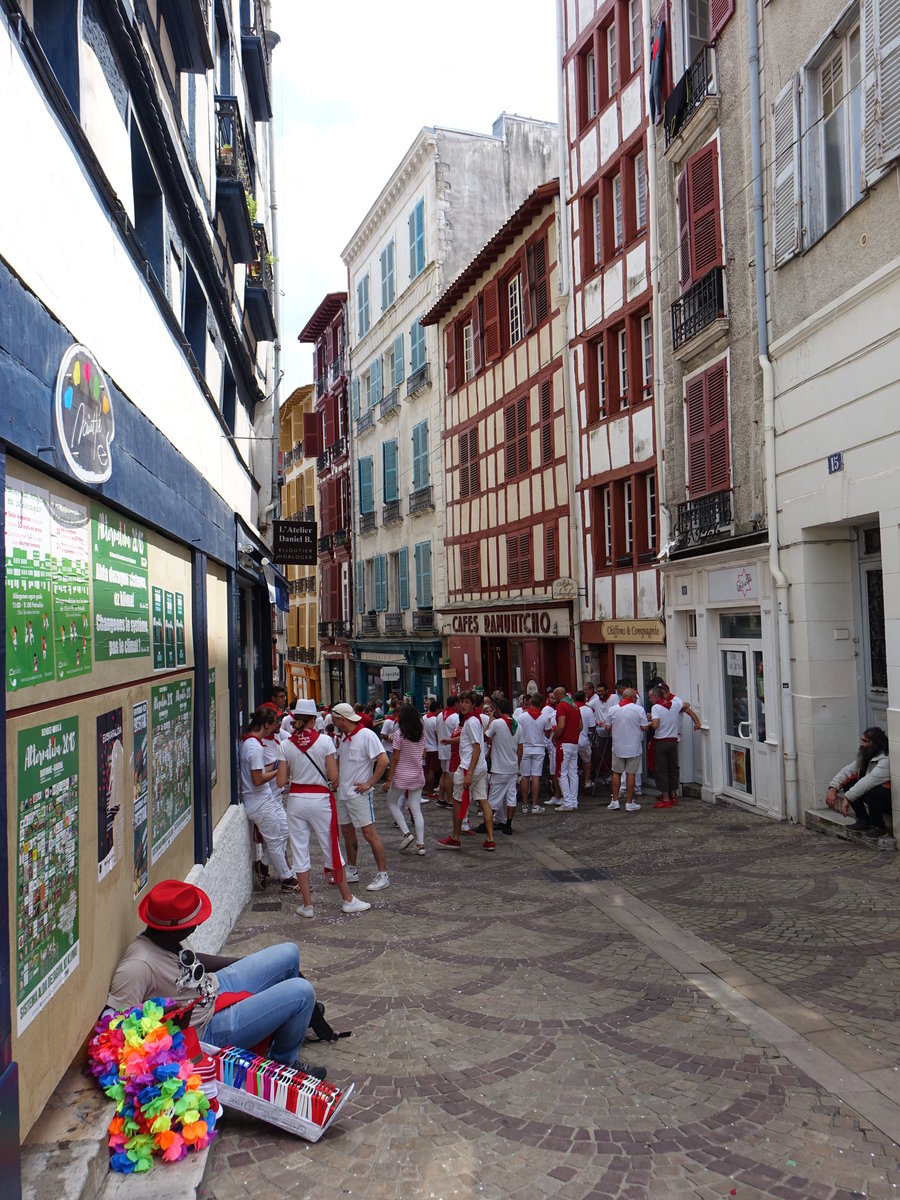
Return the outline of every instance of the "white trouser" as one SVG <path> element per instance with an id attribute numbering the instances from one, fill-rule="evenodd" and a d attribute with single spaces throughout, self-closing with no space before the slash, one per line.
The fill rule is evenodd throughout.
<path id="1" fill-rule="evenodd" d="M 293 873 L 286 859 L 286 849 L 290 838 L 284 806 L 270 794 L 267 798 L 256 801 L 251 808 L 245 802 L 245 813 L 256 826 L 264 841 L 264 858 L 282 881 L 293 879 Z"/>
<path id="2" fill-rule="evenodd" d="M 515 809 L 517 802 L 516 786 L 517 782 L 517 774 L 511 774 L 496 772 L 492 772 L 490 777 L 489 792 L 489 803 L 496 817 L 503 821 L 507 819 L 508 810 Z"/>
<path id="3" fill-rule="evenodd" d="M 388 793 L 387 800 L 389 811 L 405 837 L 410 831 L 403 810 L 403 805 L 408 805 L 413 818 L 417 845 L 424 845 L 424 819 L 421 808 L 422 787 L 408 789 L 392 786 Z"/>
<path id="4" fill-rule="evenodd" d="M 334 870 L 336 862 L 343 866 L 345 861 L 341 853 L 336 813 L 333 810 L 331 797 L 322 793 L 290 793 L 287 804 L 286 815 L 289 829 L 294 868 L 296 872 L 309 872 L 311 863 L 309 850 L 310 844 L 310 830 L 314 833 L 319 843 L 327 870 Z"/>
<path id="5" fill-rule="evenodd" d="M 560 743 L 557 747 L 557 758 L 559 766 L 559 782 L 564 806 L 577 807 L 578 803 L 578 778 L 577 774 L 578 760 L 578 745 L 569 743 Z"/>

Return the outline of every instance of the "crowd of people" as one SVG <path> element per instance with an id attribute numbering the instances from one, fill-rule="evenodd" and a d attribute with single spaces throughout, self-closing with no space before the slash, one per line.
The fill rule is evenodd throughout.
<path id="1" fill-rule="evenodd" d="M 373 854 L 375 873 L 365 890 L 376 893 L 390 885 L 385 847 L 375 824 L 375 795 L 379 786 L 399 835 L 398 851 L 426 855 L 424 806 L 431 802 L 448 811 L 450 830 L 435 840 L 439 850 L 461 851 L 464 836 L 483 834 L 482 850 L 496 852 L 495 832 L 512 835 L 515 815 L 576 811 L 581 793 L 611 784 L 610 810 L 639 811 L 645 735 L 649 734 L 648 759 L 659 793 L 654 808 L 671 808 L 679 802 L 678 746 L 685 716 L 699 729 L 698 715 L 660 679 L 651 680 L 649 714 L 628 678 L 621 678 L 611 694 L 604 685 L 588 683 L 573 695 L 563 686 L 517 696 L 515 704 L 501 692 L 466 691 L 440 702 L 430 698 L 423 713 L 394 693 L 385 702 L 320 708 L 313 700 L 301 699 L 288 711 L 286 690 L 278 685 L 252 716 L 241 747 L 242 799 L 261 849 L 253 871 L 258 890 L 277 878 L 282 891 L 300 896 L 299 915 L 313 919 L 310 846 L 314 838 L 322 852 L 326 882 L 338 889 L 344 913 L 365 913 L 372 904 L 351 893 L 348 885 L 359 882 L 360 835 Z"/>

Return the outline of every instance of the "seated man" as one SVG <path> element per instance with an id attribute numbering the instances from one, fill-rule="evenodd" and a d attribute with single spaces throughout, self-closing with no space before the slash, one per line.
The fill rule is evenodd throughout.
<path id="1" fill-rule="evenodd" d="M 212 906 L 209 897 L 198 887 L 171 879 L 156 884 L 140 902 L 137 912 L 147 928 L 128 945 L 113 976 L 106 1008 L 121 1012 L 156 997 L 177 999 L 185 1004 L 195 1001 L 189 1021 L 203 1041 L 221 1047 L 232 1044 L 249 1050 L 271 1037 L 268 1057 L 323 1079 L 326 1069 L 308 1065 L 297 1058 L 315 1007 L 315 992 L 309 981 L 299 975 L 299 950 L 294 943 L 276 944 L 239 959 L 199 954 L 182 946 L 183 941 L 210 916 Z"/>
<path id="2" fill-rule="evenodd" d="M 858 757 L 839 771 L 831 781 L 826 797 L 826 804 L 833 809 L 838 808 L 847 817 L 852 809 L 856 819 L 848 828 L 864 832 L 864 836 L 874 838 L 885 836 L 888 832 L 884 818 L 891 810 L 890 773 L 887 736 L 881 728 L 875 727 L 865 730 L 861 736 Z"/>

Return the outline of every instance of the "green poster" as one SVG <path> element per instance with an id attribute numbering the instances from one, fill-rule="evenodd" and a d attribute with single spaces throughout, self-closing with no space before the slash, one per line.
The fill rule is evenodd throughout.
<path id="1" fill-rule="evenodd" d="M 146 889 L 148 882 L 149 857 L 148 814 L 148 771 L 149 767 L 148 750 L 148 706 L 146 700 L 132 706 L 133 757 L 133 886 L 135 900 Z"/>
<path id="2" fill-rule="evenodd" d="M 174 668 L 176 654 L 175 649 L 174 614 L 174 596 L 172 592 L 166 590 L 164 594 L 165 620 L 164 630 L 165 634 L 165 664 L 167 668 Z"/>
<path id="3" fill-rule="evenodd" d="M 92 669 L 92 646 L 90 622 L 90 532 L 86 506 L 53 496 L 50 503 L 53 580 L 53 610 L 52 627 L 55 643 L 55 664 L 57 681 L 89 673 Z"/>
<path id="4" fill-rule="evenodd" d="M 92 508 L 94 642 L 95 660 L 99 662 L 120 660 L 150 655 L 150 621 L 147 548 L 145 530 L 136 523 L 95 503 Z"/>
<path id="5" fill-rule="evenodd" d="M 163 614 L 163 590 L 155 585 L 152 589 L 152 635 L 153 657 L 153 670 L 165 669 L 164 621 Z"/>
<path id="6" fill-rule="evenodd" d="M 192 682 L 189 678 L 151 687 L 151 804 L 150 809 L 151 859 L 154 864 L 190 821 L 192 788 Z"/>
<path id="7" fill-rule="evenodd" d="M 176 665 L 181 666 L 186 665 L 185 627 L 184 620 L 184 596 L 180 593 L 175 593 L 175 635 Z"/>
<path id="8" fill-rule="evenodd" d="M 78 717 L 72 717 L 19 731 L 18 738 L 18 809 L 16 925 L 16 977 L 17 1033 L 19 1037 L 72 973 L 79 962 L 78 917 L 78 825 L 79 801 L 78 752 Z"/>
<path id="9" fill-rule="evenodd" d="M 50 625 L 52 609 L 52 573 L 49 492 L 9 477 L 5 494 L 6 582 L 6 603 L 5 607 L 7 687 L 11 691 L 54 680 L 54 635 Z"/>
<path id="10" fill-rule="evenodd" d="M 216 711 L 216 695 L 215 668 L 209 668 L 209 746 L 211 787 L 215 787 L 217 782 L 217 748 Z"/>

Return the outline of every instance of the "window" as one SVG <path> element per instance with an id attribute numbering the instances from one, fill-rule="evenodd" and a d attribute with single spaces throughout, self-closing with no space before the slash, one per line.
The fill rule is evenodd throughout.
<path id="1" fill-rule="evenodd" d="M 509 279 L 507 287 L 509 323 L 509 346 L 515 345 L 523 337 L 523 329 L 521 303 L 522 296 L 521 291 L 521 275 L 517 273 Z"/>
<path id="2" fill-rule="evenodd" d="M 460 565 L 461 587 L 462 591 L 474 591 L 480 589 L 481 585 L 480 574 L 480 545 L 477 541 L 475 544 L 464 545 L 460 547 Z"/>
<path id="3" fill-rule="evenodd" d="M 391 384 L 392 390 L 396 388 L 404 381 L 404 342 L 403 335 L 401 334 L 394 339 L 392 349 L 391 372 Z"/>
<path id="4" fill-rule="evenodd" d="M 464 498 L 478 494 L 480 484 L 478 452 L 478 431 L 476 426 L 460 434 L 459 441 L 460 485 L 459 496 Z"/>
<path id="5" fill-rule="evenodd" d="M 424 199 L 420 199 L 412 210 L 408 219 L 409 232 L 410 280 L 415 279 L 425 268 L 425 237 L 424 214 Z"/>
<path id="6" fill-rule="evenodd" d="M 594 265 L 599 265 L 602 261 L 602 203 L 599 191 L 592 199 L 593 254 L 592 259 Z"/>
<path id="7" fill-rule="evenodd" d="M 630 62 L 630 69 L 633 73 L 641 60 L 643 35 L 641 16 L 641 0 L 629 0 Z"/>
<path id="8" fill-rule="evenodd" d="M 607 53 L 608 85 L 608 93 L 611 97 L 618 89 L 618 61 L 617 46 L 616 23 L 614 18 L 612 22 L 606 29 Z"/>
<path id="9" fill-rule="evenodd" d="M 596 355 L 598 386 L 599 408 L 599 416 L 605 416 L 607 409 L 607 391 L 604 343 L 602 337 L 596 347 Z"/>
<path id="10" fill-rule="evenodd" d="M 505 406 L 504 415 L 505 449 L 505 477 L 507 481 L 527 474 L 529 470 L 528 396 L 526 395 Z"/>
<path id="11" fill-rule="evenodd" d="M 655 550 L 657 546 L 657 512 L 656 479 L 655 472 L 649 472 L 646 476 L 646 509 L 647 531 L 647 544 L 649 550 Z"/>
<path id="12" fill-rule="evenodd" d="M 131 134 L 131 153 L 134 202 L 134 218 L 135 234 L 160 286 L 165 287 L 163 204 L 162 192 L 153 167 L 136 123 L 132 123 Z"/>
<path id="13" fill-rule="evenodd" d="M 222 412 L 223 418 L 229 430 L 233 433 L 235 429 L 237 394 L 235 377 L 227 361 L 223 369 L 222 392 Z"/>
<path id="14" fill-rule="evenodd" d="M 361 513 L 374 513 L 374 484 L 373 459 L 370 455 L 359 459 L 358 469 L 359 473 L 359 505 Z"/>
<path id="15" fill-rule="evenodd" d="M 358 282 L 357 292 L 358 337 L 363 338 L 370 328 L 369 303 L 369 278 L 368 273 Z"/>
<path id="16" fill-rule="evenodd" d="M 426 365 L 426 341 L 424 328 L 417 319 L 410 328 L 410 372 L 414 373 Z"/>
<path id="17" fill-rule="evenodd" d="M 474 358 L 474 347 L 473 324 L 470 320 L 462 327 L 463 370 L 464 380 L 467 381 L 473 378 L 475 373 Z"/>
<path id="18" fill-rule="evenodd" d="M 430 541 L 421 543 L 415 544 L 416 602 L 418 609 L 429 609 L 433 607 L 432 590 L 432 575 L 431 566 L 432 548 Z"/>
<path id="19" fill-rule="evenodd" d="M 615 251 L 620 250 L 624 243 L 624 216 L 621 172 L 612 178 L 612 202 L 613 224 L 615 239 Z"/>
<path id="20" fill-rule="evenodd" d="M 384 503 L 390 503 L 399 499 L 398 441 L 394 439 L 383 443 L 382 449 L 383 453 L 383 499 Z"/>
<path id="21" fill-rule="evenodd" d="M 79 57 L 77 50 L 80 38 L 79 27 L 79 13 L 82 6 L 75 0 L 34 0 L 32 8 L 32 28 L 51 67 L 58 83 L 76 117 L 80 116 Z"/>
<path id="22" fill-rule="evenodd" d="M 592 48 L 585 57 L 584 66 L 586 93 L 586 115 L 588 122 L 597 114 L 596 58 Z"/>
<path id="23" fill-rule="evenodd" d="M 184 309 L 183 329 L 187 340 L 201 373 L 205 371 L 207 336 L 207 301 L 189 259 L 185 266 Z"/>
<path id="24" fill-rule="evenodd" d="M 723 253 L 720 224 L 719 179 L 717 142 L 713 141 L 704 147 L 688 160 L 678 180 L 679 241 L 681 285 L 684 290 L 703 279 L 714 267 L 723 265 Z"/>
<path id="25" fill-rule="evenodd" d="M 612 558 L 612 525 L 611 492 L 610 485 L 595 488 L 593 492 L 593 510 L 592 514 L 593 528 L 593 549 L 596 563 L 600 565 L 609 565 Z"/>
<path id="26" fill-rule="evenodd" d="M 628 368 L 627 335 L 626 328 L 622 327 L 617 331 L 619 399 L 622 405 L 628 404 Z"/>
<path id="27" fill-rule="evenodd" d="M 585 344 L 584 353 L 586 421 L 589 425 L 598 421 L 606 415 L 607 391 L 604 346 L 604 339 L 602 334 L 597 341 Z"/>
<path id="28" fill-rule="evenodd" d="M 633 497 L 633 485 L 631 480 L 624 480 L 623 489 L 624 543 L 623 541 L 625 555 L 631 555 L 634 547 L 634 520 Z"/>
<path id="29" fill-rule="evenodd" d="M 650 315 L 646 315 L 641 318 L 642 375 L 642 391 L 644 400 L 653 396 L 653 351 L 652 320 Z"/>
<path id="30" fill-rule="evenodd" d="M 387 560 L 385 555 L 375 555 L 373 561 L 374 591 L 374 607 L 377 612 L 387 610 Z"/>
<path id="31" fill-rule="evenodd" d="M 554 426 L 552 388 L 552 380 L 546 379 L 540 385 L 540 444 L 541 466 L 549 465 L 554 459 Z"/>
<path id="32" fill-rule="evenodd" d="M 393 302 L 395 297 L 394 274 L 394 243 L 392 239 L 385 247 L 381 254 L 381 304 L 382 312 L 386 311 Z"/>
<path id="33" fill-rule="evenodd" d="M 368 371 L 364 377 L 367 403 L 369 407 L 376 405 L 383 397 L 383 382 L 382 359 L 378 354 L 372 361 Z"/>
<path id="34" fill-rule="evenodd" d="M 861 82 L 860 29 L 858 23 L 829 55 L 818 71 L 818 91 L 821 120 L 819 130 L 821 163 L 823 232 L 829 230 L 851 206 L 861 198 L 861 164 L 860 159 L 861 137 Z"/>
<path id="35" fill-rule="evenodd" d="M 730 486 L 728 419 L 728 391 L 727 362 L 724 358 L 702 373 L 691 378 L 685 383 L 688 471 L 688 487 L 691 498 L 726 489 Z"/>
<path id="36" fill-rule="evenodd" d="M 545 582 L 551 582 L 558 578 L 559 572 L 557 530 L 557 522 L 553 521 L 544 525 L 544 578 Z"/>
<path id="37" fill-rule="evenodd" d="M 215 73 L 216 77 L 216 94 L 221 95 L 233 95 L 231 64 L 231 47 L 228 26 L 223 5 L 220 0 L 216 0 L 215 9 L 216 57 Z"/>
<path id="38" fill-rule="evenodd" d="M 531 530 L 507 535 L 507 577 L 509 585 L 521 585 L 530 582 L 532 578 L 531 553 Z"/>
<path id="39" fill-rule="evenodd" d="M 636 229 L 640 230 L 646 227 L 648 214 L 648 185 L 645 154 L 642 149 L 634 158 L 635 217 L 636 221 Z"/>
<path id="40" fill-rule="evenodd" d="M 412 432 L 413 454 L 413 491 L 419 491 L 429 485 L 428 440 L 428 423 L 426 419 L 414 426 Z"/>

